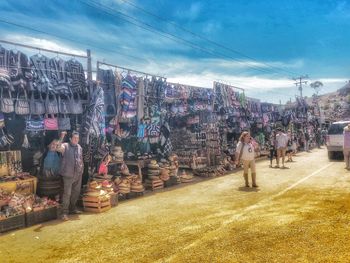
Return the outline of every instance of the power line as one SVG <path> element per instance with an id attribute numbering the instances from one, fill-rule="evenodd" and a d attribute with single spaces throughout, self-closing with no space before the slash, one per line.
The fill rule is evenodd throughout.
<path id="1" fill-rule="evenodd" d="M 3 23 L 15 26 L 29 30 L 39 33 L 49 35 L 59 39 L 69 40 L 68 41 L 82 45 L 88 46 L 101 50 L 113 53 L 121 54 L 120 55 L 132 58 L 139 60 L 147 61 L 147 60 L 142 58 L 131 55 L 125 54 L 117 51 L 104 48 L 94 45 L 90 44 L 86 44 L 86 42 L 80 41 L 70 38 L 51 33 L 41 30 L 31 27 L 10 21 L 6 20 L 0 18 L 0 22 Z"/>
<path id="2" fill-rule="evenodd" d="M 178 43 L 180 43 L 201 51 L 207 54 L 221 57 L 226 59 L 228 58 L 242 64 L 247 65 L 245 62 L 243 62 L 236 58 L 218 52 L 214 52 L 210 49 L 204 48 L 192 42 L 179 37 L 171 33 L 169 33 L 163 30 L 158 29 L 153 26 L 149 24 L 139 20 L 131 16 L 102 4 L 92 0 L 86 2 L 82 0 L 77 0 L 83 4 L 99 10 L 109 15 L 125 21 L 131 24 L 150 32 L 155 33 L 164 37 L 172 40 Z M 250 65 L 247 67 L 254 69 L 263 73 L 272 73 L 268 69 L 264 69 Z M 129 19 L 134 20 L 130 21 Z M 135 22 L 132 21 L 137 21 Z"/>
<path id="3" fill-rule="evenodd" d="M 82 45 L 86 45 L 86 43 L 81 41 L 77 41 L 77 40 L 66 37 L 61 36 L 53 33 L 51 33 L 41 30 L 28 26 L 17 23 L 3 19 L 0 18 L 0 22 L 6 24 L 22 28 L 28 30 L 43 34 L 52 36 L 56 38 L 61 39 L 67 40 L 73 43 L 76 43 Z M 130 55 L 127 55 L 120 52 L 104 48 L 94 45 L 89 44 L 88 46 L 93 47 L 97 49 L 102 50 L 113 53 L 116 53 L 127 57 L 131 57 L 138 60 L 149 61 L 143 58 Z M 252 86 L 251 86 L 244 84 L 243 84 L 245 87 L 250 88 L 257 88 Z M 280 93 L 280 95 L 285 96 L 287 95 Z M 167 65 L 157 62 L 160 64 L 167 66 Z M 242 84 L 238 84 L 240 85 L 235 85 L 238 86 L 242 86 Z M 203 79 L 210 80 L 208 79 L 210 78 L 205 78 Z M 211 79 L 210 79 L 211 82 L 213 80 Z"/>
<path id="4" fill-rule="evenodd" d="M 191 31 L 188 29 L 175 23 L 164 18 L 145 9 L 133 3 L 128 0 L 120 0 L 127 4 L 143 12 L 144 13 L 154 17 L 162 21 L 172 25 L 182 30 L 183 31 L 188 33 L 198 38 L 208 42 L 216 46 L 224 49 L 241 56 L 261 64 L 266 66 L 272 68 L 291 74 L 295 75 L 298 74 L 291 71 L 287 70 L 286 70 L 282 68 L 271 65 L 268 63 L 261 62 L 256 59 L 241 52 L 228 47 L 224 45 L 207 38 L 200 35 Z"/>

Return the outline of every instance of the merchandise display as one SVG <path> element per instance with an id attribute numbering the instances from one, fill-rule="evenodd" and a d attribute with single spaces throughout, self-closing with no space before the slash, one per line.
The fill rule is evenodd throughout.
<path id="1" fill-rule="evenodd" d="M 303 98 L 297 98 L 295 103 L 280 105 L 262 102 L 258 99 L 247 97 L 242 89 L 214 81 L 212 89 L 168 82 L 164 77 L 98 62 L 96 80 L 92 80 L 91 57 L 85 56 L 60 57 L 60 51 L 53 57 L 40 53 L 29 56 L 21 52 L 0 46 L 0 57 L 7 58 L 0 62 L 0 222 L 13 217 L 15 227 L 23 226 L 23 218 L 28 219 L 27 225 L 55 218 L 55 207 L 63 188 L 60 173 L 61 161 L 55 147 L 60 131 L 79 132 L 85 170 L 83 176 L 84 189 L 82 199 L 85 212 L 104 212 L 117 204 L 119 198 L 142 195 L 146 189 L 154 191 L 177 184 L 194 182 L 197 177 L 210 178 L 223 175 L 235 169 L 235 152 L 240 134 L 244 131 L 250 131 L 257 156 L 269 153 L 269 139 L 272 131 L 279 127 L 290 133 L 299 149 L 315 144 L 317 132 L 321 126 L 320 111 L 315 103 L 310 104 Z M 88 63 L 85 72 L 82 62 L 86 59 Z M 53 141 L 54 147 L 48 151 Z"/>

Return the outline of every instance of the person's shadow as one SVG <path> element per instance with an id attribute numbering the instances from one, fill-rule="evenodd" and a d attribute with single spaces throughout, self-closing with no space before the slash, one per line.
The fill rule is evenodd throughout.
<path id="1" fill-rule="evenodd" d="M 259 192 L 260 190 L 260 188 L 248 187 L 243 186 L 238 188 L 239 191 L 248 192 Z"/>

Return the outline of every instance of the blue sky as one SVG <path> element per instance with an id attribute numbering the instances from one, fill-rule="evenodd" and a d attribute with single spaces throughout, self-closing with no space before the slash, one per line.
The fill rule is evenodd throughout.
<path id="1" fill-rule="evenodd" d="M 169 81 L 207 87 L 211 87 L 214 80 L 245 88 L 248 95 L 272 102 L 286 101 L 297 93 L 292 78 L 302 74 L 309 74 L 310 81 L 321 80 L 324 84 L 323 93 L 333 91 L 343 86 L 350 77 L 349 55 L 350 51 L 350 1 L 310 0 L 264 0 L 201 1 L 129 0 L 1 0 L 0 4 L 0 19 L 35 28 L 54 35 L 48 35 L 0 22 L 0 38 L 39 46 L 80 53 L 90 47 L 95 64 L 96 59 L 168 77 Z M 160 20 L 136 8 L 141 8 L 164 19 Z M 141 23 L 142 27 L 152 26 L 151 32 L 134 25 Z M 312 95 L 312 90 L 305 86 L 305 95 Z M 200 36 L 200 38 L 179 28 L 175 24 Z M 156 30 L 171 34 L 164 36 Z M 219 43 L 220 47 L 211 42 Z M 128 16 L 121 16 L 120 12 Z"/>

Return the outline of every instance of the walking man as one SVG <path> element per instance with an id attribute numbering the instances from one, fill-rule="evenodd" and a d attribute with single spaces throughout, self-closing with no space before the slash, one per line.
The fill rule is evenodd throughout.
<path id="1" fill-rule="evenodd" d="M 246 187 L 250 187 L 248 177 L 249 169 L 249 167 L 251 171 L 252 183 L 252 187 L 254 187 L 255 188 L 259 186 L 256 184 L 256 172 L 255 157 L 255 153 L 254 146 L 251 140 L 250 132 L 244 131 L 240 137 L 239 142 L 236 149 L 236 165 L 239 165 L 242 160 L 244 170 L 244 174 L 245 185 Z"/>
<path id="2" fill-rule="evenodd" d="M 286 151 L 288 140 L 288 136 L 284 133 L 283 133 L 281 128 L 278 128 L 277 131 L 276 139 L 277 143 L 277 168 L 280 168 L 280 159 L 282 156 L 282 168 L 285 168 L 285 159 Z"/>
<path id="3" fill-rule="evenodd" d="M 82 148 L 79 144 L 79 133 L 75 132 L 71 133 L 70 142 L 68 143 L 61 143 L 63 140 L 66 132 L 61 133 L 60 143 L 57 149 L 58 152 L 62 153 L 62 160 L 60 169 L 60 173 L 63 179 L 63 183 L 64 185 L 62 202 L 63 210 L 62 219 L 66 221 L 69 219 L 68 214 L 79 214 L 82 212 L 76 209 L 76 204 L 80 194 L 82 181 L 82 176 L 84 168 L 83 165 L 83 161 Z"/>
<path id="4" fill-rule="evenodd" d="M 344 157 L 346 165 L 346 169 L 350 170 L 350 123 L 344 128 L 343 135 L 344 133 L 344 138 L 343 149 Z"/>

